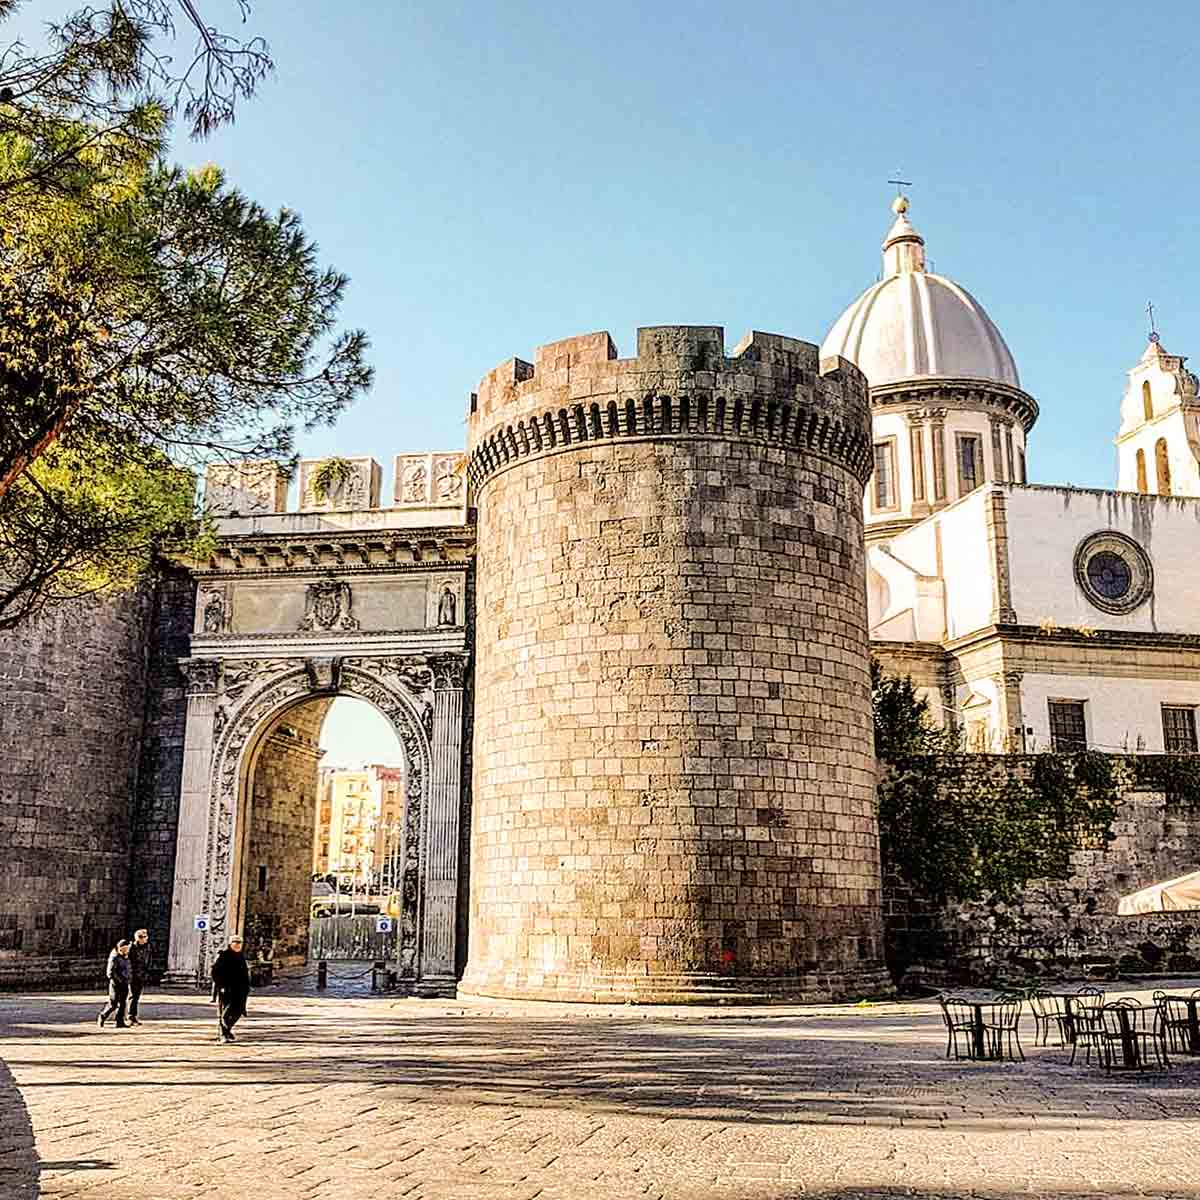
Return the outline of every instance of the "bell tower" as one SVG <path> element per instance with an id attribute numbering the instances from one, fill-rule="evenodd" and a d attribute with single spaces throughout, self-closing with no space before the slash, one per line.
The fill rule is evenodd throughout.
<path id="1" fill-rule="evenodd" d="M 1121 406 L 1121 425 L 1115 441 L 1118 449 L 1118 490 L 1154 495 L 1200 497 L 1200 405 L 1197 376 L 1185 368 L 1185 357 L 1167 354 L 1156 332 L 1152 333 L 1143 355 L 1129 373 L 1129 381 Z"/>

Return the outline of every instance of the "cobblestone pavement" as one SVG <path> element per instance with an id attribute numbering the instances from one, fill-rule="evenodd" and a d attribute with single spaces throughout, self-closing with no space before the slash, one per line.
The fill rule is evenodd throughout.
<path id="1" fill-rule="evenodd" d="M 278 1197 L 551 1200 L 749 1200 L 920 1197 L 1200 1197 L 1200 1060 L 1181 1060 L 1167 1076 L 1104 1075 L 1097 1067 L 1069 1066 L 1063 1049 L 1027 1049 L 1028 1062 L 997 1064 L 946 1061 L 940 1017 L 931 1002 L 813 1009 L 706 1010 L 609 1008 L 303 994 L 295 985 L 256 992 L 234 1047 L 215 1042 L 213 1008 L 196 994 L 149 994 L 142 1028 L 97 1030 L 98 995 L 0 996 L 0 1197 L 85 1197 L 89 1200 L 274 1200 Z"/>

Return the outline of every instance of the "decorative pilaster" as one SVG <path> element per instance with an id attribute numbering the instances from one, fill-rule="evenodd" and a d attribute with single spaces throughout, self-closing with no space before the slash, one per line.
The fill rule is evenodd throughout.
<path id="1" fill-rule="evenodd" d="M 912 479 L 913 515 L 919 517 L 926 515 L 930 510 L 926 472 L 925 443 L 925 415 L 922 411 L 908 414 Z"/>
<path id="2" fill-rule="evenodd" d="M 1016 622 L 1016 616 L 1012 601 L 1005 493 L 997 489 L 992 489 L 987 499 L 985 510 L 985 519 L 989 553 L 992 565 L 992 607 L 989 620 L 994 624 L 1012 624 Z"/>
<path id="3" fill-rule="evenodd" d="M 166 981 L 178 983 L 199 983 L 197 964 L 201 959 L 203 935 L 196 927 L 196 917 L 203 914 L 210 812 L 210 782 L 220 666 L 217 660 L 189 659 L 179 663 L 187 682 L 187 709 L 174 883 Z"/>
<path id="4" fill-rule="evenodd" d="M 935 508 L 946 504 L 947 491 L 945 444 L 945 409 L 933 409 L 931 413 L 931 429 L 933 474 L 933 499 Z"/>
<path id="5" fill-rule="evenodd" d="M 1023 678 L 1023 671 L 1004 671 L 992 676 L 998 699 L 998 722 L 1001 733 L 1001 751 L 1009 753 L 1021 753 L 1025 752 L 1024 725 L 1020 686 Z"/>
<path id="6" fill-rule="evenodd" d="M 989 419 L 991 438 L 993 470 L 995 479 L 1002 482 L 1010 477 L 1005 474 L 1002 449 L 1002 436 L 1001 423 L 998 417 L 992 415 Z"/>
<path id="7" fill-rule="evenodd" d="M 462 747 L 463 735 L 463 690 L 467 659 L 460 655 L 441 655 L 428 660 L 433 673 L 432 758 L 425 831 L 426 841 L 423 918 L 422 922 L 421 979 L 415 990 L 424 995 L 453 994 L 456 986 L 456 941 L 459 886 Z"/>

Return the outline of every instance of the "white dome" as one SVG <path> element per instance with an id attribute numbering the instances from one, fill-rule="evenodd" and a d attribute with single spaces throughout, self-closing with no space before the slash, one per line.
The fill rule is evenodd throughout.
<path id="1" fill-rule="evenodd" d="M 962 287 L 950 279 L 925 271 L 924 241 L 906 218 L 907 202 L 902 196 L 896 203 L 897 219 L 884 242 L 884 278 L 857 298 L 839 318 L 821 344 L 821 357 L 839 355 L 858 365 L 873 388 L 904 380 L 938 377 L 989 380 L 1020 388 L 1019 376 L 1012 356 L 1000 333 L 980 304 Z"/>

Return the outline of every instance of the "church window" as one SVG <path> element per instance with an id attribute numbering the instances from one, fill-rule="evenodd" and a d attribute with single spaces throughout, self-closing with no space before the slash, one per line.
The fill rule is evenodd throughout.
<path id="1" fill-rule="evenodd" d="M 1018 460 L 1019 476 L 1018 481 L 1023 484 L 1027 483 L 1026 464 L 1026 455 L 1023 449 L 1017 450 Z"/>
<path id="2" fill-rule="evenodd" d="M 1155 450 L 1157 489 L 1158 494 L 1168 496 L 1172 495 L 1170 468 L 1167 443 L 1165 438 L 1159 438 L 1155 445 Z"/>
<path id="3" fill-rule="evenodd" d="M 1139 448 L 1136 452 L 1136 469 L 1137 491 L 1142 494 L 1148 494 L 1148 486 L 1146 462 L 1144 449 Z"/>
<path id="4" fill-rule="evenodd" d="M 958 441 L 959 486 L 960 495 L 964 495 L 976 488 L 983 482 L 982 442 L 978 436 L 959 434 Z"/>
<path id="5" fill-rule="evenodd" d="M 1164 742 L 1164 751 L 1169 754 L 1193 754 L 1198 752 L 1197 734 L 1194 707 L 1185 706 L 1162 705 L 1162 718 Z"/>
<path id="6" fill-rule="evenodd" d="M 1142 385 L 1142 398 L 1144 419 L 1148 421 L 1153 419 L 1153 406 L 1151 390 L 1149 381 L 1144 381 Z"/>
<path id="7" fill-rule="evenodd" d="M 1133 583 L 1133 572 L 1124 558 L 1110 551 L 1100 551 L 1089 558 L 1086 568 L 1088 580 L 1097 594 L 1109 600 L 1119 600 L 1128 595 Z"/>
<path id="8" fill-rule="evenodd" d="M 1005 457 L 1007 466 L 1007 479 L 1016 481 L 1016 476 L 1014 469 L 1013 440 L 1013 435 L 1011 426 L 1006 426 L 1004 432 Z"/>
<path id="9" fill-rule="evenodd" d="M 913 481 L 913 492 L 914 500 L 924 500 L 926 496 L 923 427 L 915 424 L 910 431 L 910 446 L 912 459 Z"/>
<path id="10" fill-rule="evenodd" d="M 873 498 L 875 511 L 898 508 L 895 445 L 895 438 L 890 438 L 874 444 L 874 465 Z"/>
<path id="11" fill-rule="evenodd" d="M 1051 748 L 1056 753 L 1077 753 L 1087 750 L 1085 711 L 1084 701 L 1069 700 L 1049 700 L 1048 705 L 1051 742 Z"/>
<path id="12" fill-rule="evenodd" d="M 1153 570 L 1148 556 L 1138 543 L 1124 534 L 1114 530 L 1102 530 L 1088 536 L 1077 547 L 1074 560 L 1075 580 L 1089 602 L 1102 611 L 1115 614 L 1131 613 L 1149 598 L 1153 589 Z"/>

